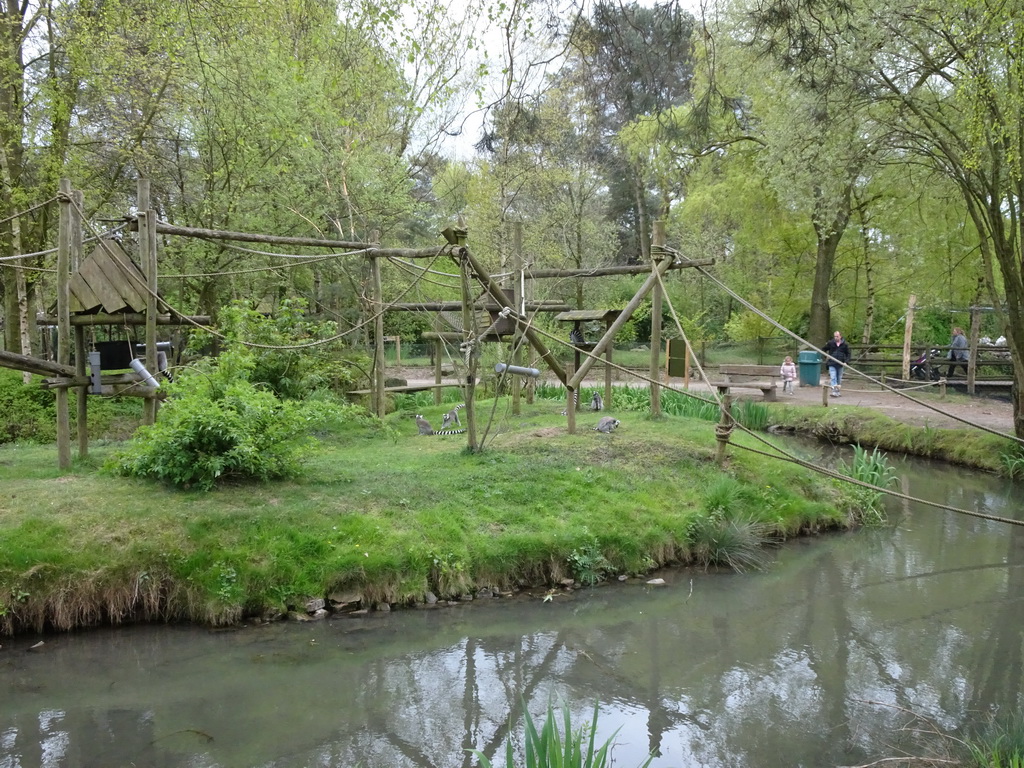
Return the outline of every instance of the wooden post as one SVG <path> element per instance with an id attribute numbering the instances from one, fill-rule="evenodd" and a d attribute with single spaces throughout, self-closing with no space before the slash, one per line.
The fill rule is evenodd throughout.
<path id="1" fill-rule="evenodd" d="M 84 193 L 80 190 L 74 190 L 72 197 L 74 204 L 71 209 L 72 220 L 70 262 L 72 274 L 78 269 L 81 263 L 83 238 L 81 213 L 84 207 Z M 77 402 L 76 422 L 77 426 L 78 458 L 82 459 L 88 457 L 88 397 L 89 385 L 78 387 L 76 394 Z M 85 327 L 75 325 L 74 331 L 76 375 L 86 376 L 87 353 L 85 347 Z"/>
<path id="2" fill-rule="evenodd" d="M 377 257 L 370 255 L 371 279 L 371 306 L 374 313 L 374 335 L 375 351 L 374 360 L 373 403 L 374 411 L 379 418 L 383 418 L 386 414 L 386 395 L 385 390 L 386 370 L 384 341 L 383 294 L 380 263 Z M 379 234 L 375 230 L 372 237 L 374 244 L 378 244 Z"/>
<path id="3" fill-rule="evenodd" d="M 663 291 L 661 281 L 657 281 L 652 289 L 651 331 L 650 342 L 651 354 L 649 371 L 651 402 L 651 417 L 661 416 L 660 387 L 658 383 L 660 375 L 660 365 Z M 664 250 L 666 241 L 665 224 L 664 220 L 656 220 L 653 229 L 651 254 L 652 258 L 652 268 L 656 269 L 658 261 L 668 258 Z"/>
<path id="4" fill-rule="evenodd" d="M 520 277 L 522 273 L 523 261 L 522 245 L 523 239 L 523 221 L 514 221 L 512 234 L 513 238 L 511 266 L 513 288 L 511 294 L 516 303 L 515 310 L 519 312 L 524 303 L 523 288 L 520 283 Z M 521 415 L 522 376 L 512 376 L 512 415 Z M 513 354 L 512 365 L 522 366 L 522 345 L 523 335 L 518 323 L 512 341 Z"/>
<path id="5" fill-rule="evenodd" d="M 605 384 L 604 407 L 607 409 L 611 409 L 613 405 L 612 376 L 613 372 L 612 366 L 613 348 L 613 344 L 609 342 L 605 354 L 606 365 L 605 366 Z M 611 319 L 606 319 L 606 334 L 610 328 L 612 323 Z"/>
<path id="6" fill-rule="evenodd" d="M 916 303 L 916 295 L 911 294 L 909 298 L 905 322 L 905 330 L 902 357 L 902 379 L 905 381 L 910 379 L 911 344 L 912 338 L 913 320 Z"/>
<path id="7" fill-rule="evenodd" d="M 672 265 L 673 259 L 665 258 L 654 263 L 654 270 L 641 286 L 616 319 L 609 325 L 605 335 L 591 352 L 593 356 L 586 359 L 574 375 L 572 380 L 566 382 L 575 388 L 586 375 L 596 359 L 605 353 L 616 333 L 625 325 L 653 287 Z"/>
<path id="8" fill-rule="evenodd" d="M 137 183 L 138 203 L 138 233 L 140 249 L 140 257 L 147 287 L 145 333 L 145 356 L 147 369 L 154 375 L 158 375 L 158 355 L 156 343 L 157 291 L 156 216 L 151 204 L 149 179 L 140 178 Z M 143 400 L 143 423 L 149 425 L 154 424 L 156 419 L 157 401 L 154 397 Z"/>
<path id="9" fill-rule="evenodd" d="M 396 367 L 399 368 L 401 367 L 401 336 L 395 336 L 396 354 Z"/>
<path id="10" fill-rule="evenodd" d="M 689 385 L 691 374 L 690 368 L 691 364 L 692 351 L 688 341 L 686 343 L 686 352 L 684 360 L 684 381 L 683 386 L 685 390 L 689 390 Z"/>
<path id="11" fill-rule="evenodd" d="M 471 259 L 466 248 L 467 231 L 460 227 L 455 230 L 457 244 L 459 248 L 459 260 L 462 296 L 462 311 L 464 339 L 470 345 L 467 352 L 467 376 L 465 386 L 465 409 L 467 424 L 467 447 L 472 453 L 478 450 L 475 413 L 475 391 L 478 355 L 475 322 L 476 315 L 472 305 L 474 297 L 471 291 L 470 280 Z"/>
<path id="12" fill-rule="evenodd" d="M 972 307 L 970 314 L 971 322 L 969 343 L 967 381 L 967 392 L 971 395 L 975 395 L 975 387 L 978 357 L 978 347 L 980 331 L 980 310 L 976 307 Z"/>
<path id="13" fill-rule="evenodd" d="M 482 265 L 474 256 L 469 248 L 465 248 L 462 252 L 462 257 L 468 262 L 467 266 L 472 268 L 480 284 L 484 286 L 491 298 L 503 307 L 513 307 L 513 302 Z M 564 369 L 547 348 L 539 334 L 530 328 L 525 326 L 524 332 L 528 340 L 557 378 L 564 384 L 568 383 Z"/>
<path id="14" fill-rule="evenodd" d="M 822 405 L 827 408 L 829 404 L 828 398 L 831 391 L 830 385 L 821 385 L 822 401 Z"/>
<path id="15" fill-rule="evenodd" d="M 944 399 L 946 395 L 946 385 L 947 381 L 945 377 L 941 377 L 939 381 L 939 388 L 940 398 Z"/>
<path id="16" fill-rule="evenodd" d="M 439 338 L 434 341 L 434 362 L 435 384 L 439 386 L 434 387 L 434 405 L 440 405 L 442 401 L 442 392 L 440 386 L 442 379 L 442 366 L 443 340 Z"/>
<path id="17" fill-rule="evenodd" d="M 57 289 L 57 363 L 66 366 L 70 364 L 71 328 L 70 319 L 70 257 L 72 237 L 72 191 L 70 179 L 61 179 L 59 183 L 59 220 L 56 285 Z M 62 387 L 56 391 L 56 425 L 59 469 L 68 469 L 71 463 L 69 400 L 68 389 Z"/>
<path id="18" fill-rule="evenodd" d="M 567 418 L 567 428 L 568 434 L 576 434 L 576 393 L 579 391 L 567 385 L 566 390 L 566 406 L 565 411 Z M 571 362 L 569 363 L 566 370 L 567 378 L 571 378 L 574 368 Z"/>
<path id="19" fill-rule="evenodd" d="M 719 466 L 724 465 L 728 443 L 732 428 L 731 417 L 731 411 L 732 399 L 729 388 L 725 386 L 718 386 L 718 391 L 720 399 L 720 419 L 716 427 L 717 452 L 716 461 Z"/>

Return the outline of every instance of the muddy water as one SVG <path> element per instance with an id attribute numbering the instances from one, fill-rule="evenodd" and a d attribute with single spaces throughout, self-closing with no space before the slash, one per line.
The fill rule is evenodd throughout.
<path id="1" fill-rule="evenodd" d="M 1014 707 L 1024 686 L 1024 529 L 912 505 L 896 504 L 889 527 L 800 541 L 780 549 L 767 572 L 741 575 L 681 571 L 663 574 L 669 585 L 618 584 L 556 598 L 509 601 L 219 632 L 190 628 L 137 628 L 46 637 L 42 648 L 27 650 L 41 638 L 6 639 L 0 654 L 0 768 L 83 766 L 451 767 L 475 765 L 470 748 L 501 757 L 510 715 L 518 716 L 522 702 L 536 715 L 550 702 L 569 707 L 577 724 L 599 707 L 599 737 L 615 735 L 614 766 L 632 768 L 651 750 L 655 766 L 754 767 L 857 765 L 919 747 L 907 743 L 910 711 L 953 733 L 982 721 L 989 711 Z M 901 465 L 906 491 L 973 509 L 1024 519 L 1024 492 L 984 475 L 910 462 Z"/>

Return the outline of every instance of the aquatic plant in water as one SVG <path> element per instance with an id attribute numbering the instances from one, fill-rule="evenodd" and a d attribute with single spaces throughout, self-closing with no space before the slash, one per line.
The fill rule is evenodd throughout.
<path id="1" fill-rule="evenodd" d="M 517 763 L 511 738 L 506 742 L 505 768 L 598 768 L 612 768 L 611 751 L 617 731 L 601 746 L 596 745 L 596 735 L 599 707 L 595 704 L 593 720 L 575 731 L 572 727 L 570 713 L 567 706 L 562 709 L 563 728 L 559 730 L 553 707 L 549 705 L 544 722 L 539 732 L 524 703 L 524 742 L 522 748 L 522 761 Z M 478 750 L 468 750 L 479 759 L 481 768 L 498 768 Z M 637 767 L 647 768 L 654 759 L 651 755 Z"/>
<path id="2" fill-rule="evenodd" d="M 887 489 L 895 484 L 897 477 L 896 471 L 889 464 L 887 455 L 876 447 L 870 453 L 858 444 L 854 446 L 854 455 L 850 465 L 842 464 L 843 473 L 856 480 L 878 488 Z M 883 494 L 861 486 L 853 486 L 853 493 L 858 504 L 861 522 L 865 524 L 879 525 L 885 523 L 887 519 L 882 501 Z"/>

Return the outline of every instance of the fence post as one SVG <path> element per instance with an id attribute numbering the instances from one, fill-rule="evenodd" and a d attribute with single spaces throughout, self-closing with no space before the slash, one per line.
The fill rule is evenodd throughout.
<path id="1" fill-rule="evenodd" d="M 909 298 L 905 324 L 905 331 L 902 356 L 902 380 L 909 380 L 910 374 L 910 354 L 912 335 L 914 313 L 916 302 L 916 295 L 911 294 Z"/>
<path id="2" fill-rule="evenodd" d="M 967 392 L 971 395 L 975 395 L 975 387 L 978 357 L 978 348 L 980 329 L 980 310 L 976 307 L 972 307 L 970 313 L 971 320 L 967 377 Z"/>

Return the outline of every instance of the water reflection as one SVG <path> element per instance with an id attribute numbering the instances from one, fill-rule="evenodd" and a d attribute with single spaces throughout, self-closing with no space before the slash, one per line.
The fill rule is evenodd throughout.
<path id="1" fill-rule="evenodd" d="M 567 704 L 581 723 L 600 702 L 600 738 L 616 734 L 615 765 L 630 768 L 652 750 L 656 766 L 809 766 L 862 764 L 905 748 L 907 712 L 921 713 L 948 730 L 976 722 L 992 709 L 1016 706 L 1022 687 L 1020 598 L 1024 593 L 1024 532 L 1020 528 L 897 501 L 892 506 L 893 526 L 797 542 L 779 550 L 769 571 L 741 576 L 682 571 L 666 574 L 669 586 L 613 585 L 545 603 L 539 599 L 215 633 L 185 628 L 143 628 L 51 637 L 40 650 L 26 650 L 37 638 L 6 640 L 0 654 L 0 768 L 75 766 L 337 766 L 443 768 L 475 765 L 470 748 L 498 755 L 523 701 L 536 716 L 551 701 Z M 909 461 L 900 465 L 906 492 L 988 513 L 1024 518 L 1010 486 L 987 476 Z"/>

